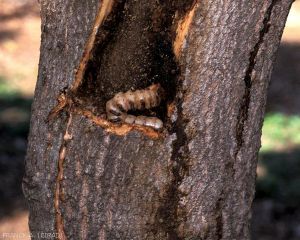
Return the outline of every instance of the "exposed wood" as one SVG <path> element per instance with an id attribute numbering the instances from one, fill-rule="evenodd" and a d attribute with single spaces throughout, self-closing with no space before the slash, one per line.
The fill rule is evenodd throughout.
<path id="1" fill-rule="evenodd" d="M 176 37 L 173 44 L 173 48 L 174 54 L 177 59 L 180 59 L 181 52 L 183 47 L 183 45 L 186 40 L 187 35 L 194 16 L 195 10 L 198 6 L 199 3 L 195 1 L 194 6 L 185 14 L 183 18 L 181 18 L 177 24 L 176 35 Z"/>
<path id="2" fill-rule="evenodd" d="M 100 8 L 98 11 L 92 30 L 92 31 L 85 46 L 84 52 L 75 76 L 74 85 L 73 83 L 72 89 L 73 91 L 77 89 L 82 81 L 84 73 L 85 73 L 86 65 L 89 60 L 91 57 L 91 53 L 93 49 L 94 43 L 95 45 L 96 36 L 100 26 L 101 26 L 111 11 L 114 3 L 114 0 L 103 0 L 101 3 Z"/>
<path id="3" fill-rule="evenodd" d="M 246 1 L 178 1 L 136 0 L 102 1 L 57 0 L 53 1 L 41 1 L 42 39 L 38 81 L 34 100 L 24 182 L 24 191 L 30 207 L 30 228 L 35 240 L 40 232 L 58 233 L 58 239 L 214 239 L 249 239 L 249 223 L 251 204 L 254 195 L 255 173 L 268 83 L 284 25 L 292 0 Z M 160 106 L 149 113 L 163 120 L 165 128 L 162 133 L 142 126 L 118 125 L 110 123 L 105 117 L 105 103 L 117 93 L 146 87 L 153 83 L 160 83 L 166 91 L 166 99 Z"/>

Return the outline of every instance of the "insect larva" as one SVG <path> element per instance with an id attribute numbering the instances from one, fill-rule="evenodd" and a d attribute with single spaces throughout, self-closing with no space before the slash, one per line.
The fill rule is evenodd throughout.
<path id="1" fill-rule="evenodd" d="M 163 122 L 159 119 L 155 117 L 139 116 L 135 116 L 126 113 L 130 110 L 139 110 L 148 109 L 159 106 L 162 99 L 163 90 L 160 84 L 154 84 L 145 89 L 133 91 L 130 90 L 124 93 L 121 92 L 116 94 L 113 98 L 106 103 L 106 107 L 107 117 L 111 122 L 122 122 L 130 124 L 135 124 L 150 127 L 160 131 L 163 127 Z"/>

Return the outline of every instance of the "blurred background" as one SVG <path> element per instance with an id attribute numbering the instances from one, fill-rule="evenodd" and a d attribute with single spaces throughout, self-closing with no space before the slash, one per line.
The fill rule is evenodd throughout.
<path id="1" fill-rule="evenodd" d="M 253 207 L 253 217 L 251 226 L 252 240 L 293 240 L 300 239 L 300 0 L 294 2 L 290 13 L 280 47 L 269 90 L 267 110 L 263 128 L 262 145 L 259 156 L 256 196 Z M 39 6 L 37 0 L 0 0 L 0 152 L 0 240 L 3 233 L 19 233 L 18 239 L 28 239 L 28 213 L 21 189 L 21 182 L 24 170 L 24 160 L 30 116 L 30 110 L 35 84 L 37 78 L 40 38 L 40 29 Z M 4 239 L 16 239 L 12 236 Z"/>

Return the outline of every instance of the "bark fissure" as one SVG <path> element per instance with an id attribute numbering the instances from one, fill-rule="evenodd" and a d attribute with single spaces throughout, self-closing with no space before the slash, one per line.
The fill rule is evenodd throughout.
<path id="1" fill-rule="evenodd" d="M 156 219 L 157 224 L 166 234 L 168 240 L 179 240 L 184 239 L 184 229 L 183 225 L 186 221 L 187 216 L 185 207 L 179 203 L 182 197 L 186 196 L 186 194 L 180 190 L 180 186 L 184 179 L 188 175 L 189 169 L 189 148 L 188 146 L 190 138 L 186 132 L 186 128 L 189 121 L 184 114 L 183 109 L 184 96 L 186 95 L 186 91 L 183 88 L 183 83 L 181 67 L 178 63 L 181 53 L 183 43 L 188 33 L 190 25 L 194 15 L 197 1 L 192 0 L 188 3 L 185 11 L 181 18 L 177 20 L 177 25 L 176 34 L 173 41 L 172 57 L 177 60 L 176 63 L 178 71 L 176 82 L 176 96 L 173 105 L 177 110 L 177 118 L 170 131 L 170 134 L 175 134 L 176 138 L 173 142 L 172 147 L 172 151 L 170 159 L 170 168 L 171 180 L 166 188 L 164 197 L 161 202 L 157 212 Z"/>
<path id="2" fill-rule="evenodd" d="M 183 102 L 183 98 L 177 98 L 177 104 L 178 116 L 172 130 L 173 133 L 176 134 L 176 138 L 173 142 L 172 152 L 170 160 L 171 162 L 171 170 L 172 179 L 168 186 L 167 186 L 164 198 L 158 211 L 157 220 L 160 226 L 167 234 L 169 240 L 178 240 L 183 239 L 183 234 L 179 228 L 181 223 L 185 222 L 186 215 L 186 211 L 180 204 L 180 198 L 186 195 L 178 188 L 186 175 L 187 177 L 189 165 L 188 166 L 189 147 L 188 149 L 189 138 L 185 131 L 188 121 L 183 114 L 183 110 L 182 106 Z M 184 96 L 184 92 L 179 88 L 178 92 L 183 92 L 183 94 L 177 94 Z"/>
<path id="3" fill-rule="evenodd" d="M 58 166 L 55 189 L 54 201 L 54 205 L 56 213 L 56 224 L 57 238 L 60 240 L 66 240 L 66 236 L 64 230 L 64 223 L 61 209 L 60 208 L 60 202 L 63 198 L 61 183 L 64 177 L 64 161 L 66 157 L 67 146 L 68 140 L 69 142 L 72 138 L 72 137 L 69 132 L 69 128 L 72 122 L 72 114 L 68 114 L 67 124 L 60 149 L 59 153 Z"/>
<path id="4" fill-rule="evenodd" d="M 223 237 L 223 224 L 224 226 L 223 219 L 223 214 L 222 210 L 224 206 L 224 203 L 223 192 L 222 190 L 221 196 L 218 200 L 216 204 L 216 215 L 217 213 L 216 220 L 216 233 L 217 239 L 222 239 Z"/>
<path id="5" fill-rule="evenodd" d="M 270 4 L 265 13 L 265 16 L 262 23 L 262 28 L 259 33 L 259 38 L 250 54 L 248 67 L 244 79 L 245 87 L 245 91 L 242 100 L 238 116 L 238 120 L 236 130 L 237 149 L 235 155 L 236 156 L 241 148 L 244 142 L 243 138 L 244 132 L 245 122 L 247 121 L 248 117 L 249 108 L 251 99 L 251 90 L 253 81 L 252 80 L 252 74 L 256 64 L 256 58 L 262 44 L 263 44 L 265 35 L 268 33 L 270 26 L 270 20 L 273 8 L 278 0 L 272 0 Z"/>

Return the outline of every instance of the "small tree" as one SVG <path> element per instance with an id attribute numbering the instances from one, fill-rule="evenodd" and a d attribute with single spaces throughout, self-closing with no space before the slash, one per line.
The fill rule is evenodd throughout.
<path id="1" fill-rule="evenodd" d="M 30 229 L 35 240 L 42 234 L 57 234 L 59 239 L 249 239 L 249 220 L 254 191 L 257 159 L 268 83 L 280 39 L 292 0 L 273 0 L 209 1 L 105 0 L 99 1 L 61 0 L 49 1 L 41 0 L 42 36 L 39 75 L 34 99 L 24 181 L 24 192 L 29 203 L 30 213 Z M 146 126 L 110 123 L 105 117 L 105 103 L 117 93 L 146 87 L 153 83 L 160 83 L 165 92 L 165 98 L 157 108 L 139 113 L 159 117 L 164 122 L 164 129 L 160 132 Z"/>

